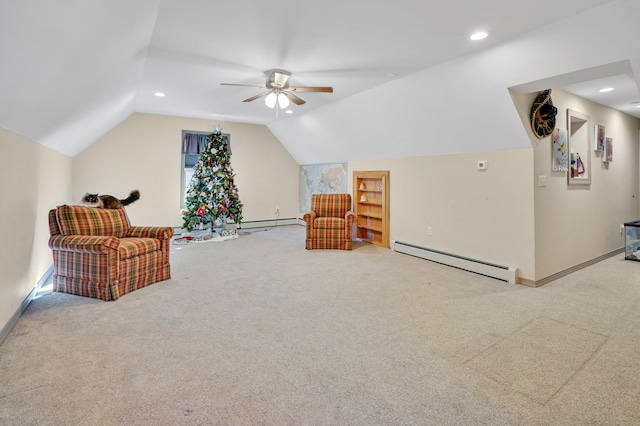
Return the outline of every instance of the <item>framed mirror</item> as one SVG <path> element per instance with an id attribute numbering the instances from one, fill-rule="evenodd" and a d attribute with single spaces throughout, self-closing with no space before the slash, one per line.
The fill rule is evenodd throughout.
<path id="1" fill-rule="evenodd" d="M 590 185 L 591 181 L 591 163 L 590 159 L 591 149 L 591 133 L 590 116 L 573 110 L 567 109 L 567 141 L 569 156 L 568 185 Z"/>

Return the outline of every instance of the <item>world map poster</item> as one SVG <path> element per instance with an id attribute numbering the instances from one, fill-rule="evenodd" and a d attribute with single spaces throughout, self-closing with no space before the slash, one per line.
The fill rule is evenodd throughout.
<path id="1" fill-rule="evenodd" d="M 317 193 L 327 194 L 336 193 L 347 193 L 347 163 L 334 163 L 332 164 L 324 164 L 304 165 L 300 166 L 299 187 L 299 204 L 300 212 L 308 212 L 310 209 L 312 194 Z"/>

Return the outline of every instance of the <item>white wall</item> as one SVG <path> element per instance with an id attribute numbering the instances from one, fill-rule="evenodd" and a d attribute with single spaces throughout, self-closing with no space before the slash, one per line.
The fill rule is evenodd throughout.
<path id="1" fill-rule="evenodd" d="M 51 252 L 47 244 L 49 236 L 48 219 L 48 211 L 60 204 L 68 203 L 71 198 L 71 158 L 45 147 L 0 127 L 0 185 L 2 200 L 0 204 L 0 291 L 0 331 L 5 327 L 34 287 L 53 263 Z"/>
<path id="2" fill-rule="evenodd" d="M 147 225 L 181 226 L 180 206 L 181 174 L 181 139 L 183 130 L 212 132 L 216 125 L 220 125 L 223 132 L 231 135 L 232 156 L 231 160 L 240 199 L 244 205 L 243 214 L 245 222 L 260 220 L 275 219 L 274 212 L 277 205 L 280 209 L 280 218 L 295 218 L 298 214 L 298 165 L 295 161 L 265 126 L 150 114 L 136 113 L 129 117 L 76 157 L 73 162 L 73 197 L 77 203 L 85 192 L 107 194 L 123 198 L 134 188 L 141 191 L 141 199 L 126 208 L 132 224 Z"/>
<path id="3" fill-rule="evenodd" d="M 532 136 L 534 147 L 534 183 L 536 228 L 536 276 L 538 280 L 619 249 L 625 244 L 620 229 L 620 224 L 640 218 L 639 203 L 638 163 L 639 148 L 638 131 L 640 127 L 640 120 L 614 110 L 572 95 L 557 89 L 553 89 L 552 98 L 557 109 L 556 126 L 567 129 L 567 108 L 590 116 L 587 130 L 590 136 L 591 148 L 589 153 L 580 152 L 581 156 L 589 155 L 591 163 L 591 185 L 568 185 L 565 172 L 552 172 L 550 138 L 538 140 Z M 593 151 L 595 124 L 605 125 L 606 137 L 612 137 L 614 142 L 613 161 L 607 164 L 602 161 L 603 154 Z M 537 187 L 537 176 L 546 176 L 546 187 Z"/>
<path id="4" fill-rule="evenodd" d="M 592 132 L 595 124 L 605 125 L 607 136 L 614 138 L 614 161 L 608 164 L 602 163 L 602 154 L 590 150 L 592 184 L 587 186 L 568 186 L 566 173 L 551 172 L 551 138 L 538 139 L 531 132 L 529 112 L 536 94 L 513 93 L 512 109 L 519 114 L 518 124 L 533 148 L 425 156 L 348 161 L 349 171 L 364 170 L 390 170 L 390 238 L 413 244 L 503 265 L 517 267 L 520 278 L 533 283 L 620 249 L 624 245 L 619 224 L 640 218 L 638 173 L 640 169 L 638 136 L 640 120 L 553 88 L 553 101 L 558 110 L 556 127 L 567 128 L 566 109 L 572 109 L 591 116 L 588 132 Z M 487 160 L 487 171 L 476 171 L 478 160 Z M 538 186 L 538 176 L 546 176 L 546 187 Z M 432 226 L 433 236 L 426 236 L 426 226 Z"/>
<path id="5" fill-rule="evenodd" d="M 534 275 L 534 210 L 531 178 L 533 171 L 533 152 L 531 148 L 485 152 L 353 161 L 348 162 L 349 171 L 376 170 L 390 170 L 390 239 L 506 266 L 518 268 L 521 277 L 532 279 Z M 486 161 L 488 168 L 483 171 L 476 170 L 478 160 Z M 432 227 L 432 236 L 427 236 L 427 225 Z"/>

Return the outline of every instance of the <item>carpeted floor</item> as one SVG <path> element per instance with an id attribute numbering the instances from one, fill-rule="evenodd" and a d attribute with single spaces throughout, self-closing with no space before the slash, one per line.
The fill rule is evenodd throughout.
<path id="1" fill-rule="evenodd" d="M 33 301 L 0 349 L 0 424 L 5 425 L 405 425 L 640 425 L 640 264 L 616 256 L 537 289 L 507 283 L 356 242 L 353 251 L 304 250 L 304 227 L 288 226 L 247 234 L 222 243 L 193 243 L 172 247 L 172 279 L 126 295 L 114 303 L 49 292 Z"/>

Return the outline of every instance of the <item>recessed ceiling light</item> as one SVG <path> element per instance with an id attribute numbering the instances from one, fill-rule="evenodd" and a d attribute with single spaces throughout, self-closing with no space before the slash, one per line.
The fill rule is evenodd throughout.
<path id="1" fill-rule="evenodd" d="M 161 92 L 157 92 L 153 94 L 157 97 L 163 97 L 167 96 L 163 93 Z"/>
<path id="2" fill-rule="evenodd" d="M 294 112 L 291 110 L 286 110 L 285 113 L 287 114 L 291 114 Z"/>
<path id="3" fill-rule="evenodd" d="M 470 39 L 476 41 L 485 39 L 488 35 L 488 33 L 484 32 L 476 32 L 469 37 Z"/>
<path id="4" fill-rule="evenodd" d="M 640 108 L 640 105 L 636 105 L 636 108 Z"/>
<path id="5" fill-rule="evenodd" d="M 599 89 L 599 92 L 603 93 L 608 92 L 610 92 L 614 90 L 614 88 L 612 87 L 609 87 L 605 88 Z"/>

